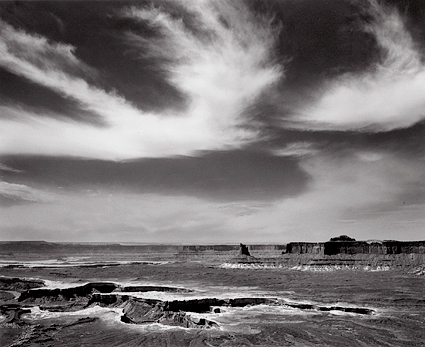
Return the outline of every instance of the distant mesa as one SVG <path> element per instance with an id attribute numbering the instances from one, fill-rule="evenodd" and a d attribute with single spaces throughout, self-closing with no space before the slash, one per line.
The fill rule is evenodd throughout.
<path id="1" fill-rule="evenodd" d="M 356 241 L 355 239 L 350 237 L 346 235 L 341 235 L 337 237 L 335 237 L 330 239 L 331 242 L 337 242 L 352 241 Z"/>
<path id="2" fill-rule="evenodd" d="M 343 235 L 331 238 L 329 242 L 291 242 L 287 244 L 285 254 L 318 254 L 325 255 L 348 254 L 375 254 L 379 255 L 396 254 L 413 254 L 411 253 L 425 254 L 425 241 L 402 241 L 388 240 L 382 241 L 378 240 L 358 241 L 346 235 Z"/>
<path id="3" fill-rule="evenodd" d="M 280 256 L 264 256 L 264 253 L 258 252 L 255 246 L 248 247 L 241 243 L 239 246 L 239 255 L 228 260 L 223 266 L 233 268 L 293 267 L 304 266 L 308 269 L 311 266 L 322 271 L 330 271 L 327 267 L 334 269 L 348 268 L 353 269 L 376 269 L 380 271 L 383 269 L 403 269 L 421 266 L 425 263 L 425 241 L 402 241 L 386 240 L 382 241 L 378 240 L 358 241 L 346 235 L 331 238 L 328 242 L 291 242 L 286 245 L 286 249 L 281 251 Z"/>

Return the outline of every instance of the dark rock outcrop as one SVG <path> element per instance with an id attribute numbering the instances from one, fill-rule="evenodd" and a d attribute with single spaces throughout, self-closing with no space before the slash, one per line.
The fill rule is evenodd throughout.
<path id="1" fill-rule="evenodd" d="M 355 239 L 350 237 L 346 235 L 340 235 L 340 236 L 332 238 L 331 237 L 330 241 L 338 242 L 336 241 L 356 241 Z"/>
<path id="2" fill-rule="evenodd" d="M 21 315 L 31 311 L 23 308 L 22 303 L 26 307 L 37 304 L 42 309 L 53 311 L 73 311 L 97 305 L 104 307 L 114 307 L 122 309 L 121 321 L 130 324 L 139 324 L 156 323 L 201 329 L 209 329 L 219 326 L 213 320 L 200 316 L 200 314 L 219 314 L 226 311 L 228 307 L 241 307 L 259 305 L 286 306 L 304 310 L 329 311 L 336 310 L 359 314 L 372 314 L 372 310 L 365 308 L 357 308 L 337 306 L 328 306 L 298 303 L 288 303 L 276 298 L 255 297 L 235 298 L 205 298 L 197 299 L 164 301 L 155 299 L 139 298 L 126 293 L 127 290 L 136 291 L 165 291 L 172 292 L 181 291 L 190 292 L 190 290 L 183 288 L 152 286 L 128 286 L 122 287 L 114 283 L 106 282 L 96 282 L 70 288 L 54 289 L 33 289 L 23 292 L 19 298 L 19 303 L 0 306 L 0 313 L 6 317 L 6 323 L 22 324 Z M 90 317 L 81 322 L 91 322 Z"/>
<path id="3" fill-rule="evenodd" d="M 193 290 L 186 289 L 184 288 L 171 287 L 159 286 L 125 286 L 121 288 L 121 291 L 126 292 L 143 292 L 154 291 L 167 292 L 182 293 L 186 293 L 193 292 Z"/>
<path id="4" fill-rule="evenodd" d="M 241 243 L 240 244 L 239 255 L 242 255 L 251 256 L 251 255 L 247 246 Z"/>
<path id="5" fill-rule="evenodd" d="M 158 322 L 163 316 L 165 314 L 164 309 L 165 304 L 160 300 L 141 299 L 130 297 L 123 306 L 123 316 L 122 320 L 130 323 L 137 324 L 149 323 L 154 322 Z"/>
<path id="6" fill-rule="evenodd" d="M 109 293 L 119 287 L 113 283 L 103 282 L 99 282 L 97 283 L 89 283 L 85 285 L 75 287 L 67 288 L 48 289 L 42 288 L 34 290 L 28 290 L 22 293 L 18 299 L 21 302 L 26 300 L 50 297 L 57 297 L 61 296 L 63 299 L 68 300 L 74 299 L 77 297 L 86 297 L 91 294 L 95 291 L 102 293 Z"/>
<path id="7" fill-rule="evenodd" d="M 172 304 L 158 300 L 151 300 L 134 298 L 130 298 L 123 306 L 123 316 L 121 317 L 121 321 L 132 324 L 140 324 L 158 322 L 168 325 L 176 325 L 191 328 L 210 328 L 218 325 L 217 323 L 203 318 L 192 317 L 188 312 L 183 310 Z M 197 311 L 189 311 L 193 313 Z M 204 308 L 203 304 L 200 305 L 205 309 Z"/>
<path id="8" fill-rule="evenodd" d="M 375 313 L 376 312 L 372 309 L 359 307 L 355 307 L 333 306 L 324 306 L 305 303 L 286 303 L 286 306 L 303 310 L 312 310 L 329 312 L 330 311 L 339 311 L 364 315 L 370 315 Z"/>
<path id="9" fill-rule="evenodd" d="M 1 305 L 0 308 L 0 314 L 1 314 L 7 317 L 3 323 L 10 323 L 21 324 L 21 316 L 22 314 L 32 312 L 28 309 L 22 309 L 20 305 L 16 304 L 9 304 L 5 305 Z"/>
<path id="10" fill-rule="evenodd" d="M 257 264 L 262 262 L 262 260 L 251 255 L 247 246 L 241 243 L 240 243 L 238 256 L 232 258 L 228 260 L 228 263 L 239 264 Z"/>
<path id="11" fill-rule="evenodd" d="M 8 277 L 0 277 L 0 289 L 3 290 L 8 290 L 17 291 L 19 292 L 28 290 L 32 288 L 37 288 L 42 287 L 45 285 L 43 281 L 39 280 L 31 280 L 18 278 Z"/>

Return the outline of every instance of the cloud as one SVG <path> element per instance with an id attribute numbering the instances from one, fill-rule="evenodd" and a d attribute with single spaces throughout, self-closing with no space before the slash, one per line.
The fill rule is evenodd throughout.
<path id="1" fill-rule="evenodd" d="M 382 158 L 378 160 L 364 160 L 364 152 L 347 154 L 343 158 L 333 153 L 328 154 L 320 153 L 305 158 L 302 163 L 304 169 L 313 179 L 309 184 L 309 189 L 302 194 L 262 202 L 257 200 L 231 201 L 220 201 L 191 196 L 183 193 L 175 195 L 132 191 L 111 185 L 98 186 L 90 191 L 79 188 L 56 190 L 52 188 L 47 192 L 55 197 L 55 204 L 28 204 L 0 209 L 2 224 L 1 236 L 9 230 L 22 230 L 13 237 L 28 238 L 28 231 L 33 231 L 32 238 L 44 238 L 48 230 L 50 240 L 61 241 L 95 241 L 99 239 L 110 241 L 121 241 L 124 234 L 127 241 L 152 242 L 239 242 L 261 242 L 322 241 L 341 234 L 347 234 L 357 239 L 417 239 L 422 238 L 425 200 L 425 161 L 414 162 L 390 153 L 368 151 L 367 158 Z M 285 184 L 283 177 L 280 183 Z"/>
<path id="2" fill-rule="evenodd" d="M 365 160 L 355 152 L 342 158 L 334 154 L 320 154 L 310 157 L 302 162 L 303 169 L 313 177 L 308 190 L 303 194 L 275 202 L 269 206 L 249 215 L 237 216 L 226 221 L 227 230 L 235 230 L 236 235 L 244 233 L 260 241 L 262 237 L 284 241 L 324 241 L 335 235 L 347 234 L 361 240 L 373 238 L 384 239 L 420 239 L 423 234 L 422 226 L 417 222 L 404 225 L 409 221 L 418 221 L 424 218 L 425 195 L 423 189 L 425 167 L 423 162 L 413 162 L 389 154 L 368 152 L 369 157 L 380 156 L 380 160 Z M 422 189 L 420 198 L 415 196 L 417 189 Z M 355 221 L 355 223 L 341 223 L 341 221 Z"/>
<path id="3" fill-rule="evenodd" d="M 195 24 L 190 27 L 182 18 L 173 16 L 160 7 L 131 7 L 123 11 L 123 16 L 147 23 L 159 33 L 155 39 L 145 37 L 143 33 L 128 32 L 127 37 L 128 43 L 142 56 L 154 57 L 163 61 L 162 69 L 167 72 L 169 81 L 187 96 L 189 104 L 187 113 L 213 129 L 217 126 L 236 128 L 246 126 L 246 120 L 243 113 L 261 94 L 283 77 L 283 69 L 274 59 L 274 50 L 279 34 L 279 26 L 273 23 L 273 18 L 254 16 L 244 2 L 236 1 L 229 2 L 221 1 L 186 1 L 181 3 L 185 11 L 191 15 Z M 243 136 L 256 136 L 255 128 L 252 133 L 245 129 Z"/>
<path id="4" fill-rule="evenodd" d="M 363 24 L 363 30 L 369 33 L 375 37 L 380 54 L 379 61 L 362 73 L 356 74 L 348 73 L 326 83 L 317 101 L 303 108 L 290 120 L 295 123 L 287 125 L 297 128 L 317 130 L 348 130 L 371 131 L 387 131 L 399 128 L 406 128 L 420 121 L 425 119 L 425 67 L 420 49 L 405 26 L 403 17 L 396 9 L 382 4 L 377 0 L 369 0 L 365 11 L 372 17 L 371 22 Z"/>
<path id="5" fill-rule="evenodd" d="M 11 70 L 25 76 L 31 71 L 51 71 L 62 70 L 71 73 L 81 73 L 94 75 L 95 71 L 78 59 L 75 55 L 75 48 L 71 45 L 60 43 L 50 42 L 43 36 L 33 34 L 29 34 L 21 30 L 17 30 L 13 27 L 0 19 L 0 49 L 2 53 L 1 63 Z M 40 77 L 36 75 L 33 77 L 35 82 Z M 24 68 L 20 71 L 19 72 L 19 68 Z"/>
<path id="6" fill-rule="evenodd" d="M 128 191 L 148 193 L 162 193 L 166 195 L 184 195 L 224 201 L 247 200 L 269 201 L 279 199 L 285 196 L 293 196 L 304 192 L 310 179 L 299 166 L 298 160 L 290 157 L 280 157 L 262 152 L 237 150 L 239 151 L 218 151 L 210 152 L 197 156 L 183 156 L 167 158 L 145 158 L 140 160 L 122 161 L 118 162 L 95 160 L 82 160 L 78 158 L 36 157 L 8 157 L 4 163 L 17 169 L 25 169 L 25 174 L 21 175 L 13 174 L 7 174 L 8 180 L 19 180 L 30 179 L 32 184 L 37 184 L 53 186 L 61 186 L 67 189 L 82 187 L 99 187 L 110 186 Z"/>
<path id="7" fill-rule="evenodd" d="M 313 144 L 309 142 L 294 142 L 289 144 L 283 148 L 274 150 L 273 154 L 277 156 L 290 156 L 301 157 L 311 155 L 317 153 L 318 150 L 314 148 Z"/>
<path id="8" fill-rule="evenodd" d="M 21 173 L 25 171 L 22 170 L 14 169 L 14 168 L 4 164 L 0 163 L 0 171 L 4 171 L 16 173 Z"/>
<path id="9" fill-rule="evenodd" d="M 361 151 L 355 154 L 357 155 L 357 156 L 360 160 L 368 162 L 378 161 L 383 159 L 383 155 L 380 153 L 368 151 Z"/>
<path id="10" fill-rule="evenodd" d="M 62 155 L 108 159 L 119 159 L 179 155 L 191 155 L 200 150 L 216 150 L 240 147 L 258 136 L 257 128 L 247 128 L 247 119 L 243 117 L 243 110 L 272 84 L 282 77 L 281 67 L 273 62 L 272 54 L 276 31 L 270 19 L 253 17 L 244 4 L 218 2 L 213 4 L 194 1 L 184 2 L 185 10 L 195 15 L 207 37 L 196 35 L 187 28 L 182 20 L 173 18 L 164 11 L 153 7 L 148 9 L 130 8 L 124 11 L 125 15 L 137 20 L 145 21 L 161 29 L 162 39 L 149 41 L 147 46 L 150 54 L 161 54 L 167 57 L 164 67 L 168 71 L 169 81 L 187 96 L 188 106 L 186 110 L 160 114 L 143 112 L 115 92 L 108 92 L 90 83 L 82 77 L 86 74 L 98 74 L 75 55 L 75 47 L 49 41 L 44 37 L 19 30 L 2 21 L 0 25 L 0 66 L 12 72 L 76 102 L 83 111 L 100 116 L 103 126 L 94 126 L 89 119 L 87 123 L 67 121 L 60 115 L 45 118 L 43 113 L 16 105 L 3 105 L 0 123 L 0 154 L 29 154 Z M 133 33 L 127 43 L 142 51 L 141 42 L 146 42 L 139 34 Z"/>
<path id="11" fill-rule="evenodd" d="M 9 182 L 0 181 L 0 200 L 8 200 L 8 205 L 13 204 L 13 202 L 19 203 L 20 202 L 47 202 L 52 200 L 53 196 L 49 193 L 20 184 L 8 183 Z"/>
<path id="12" fill-rule="evenodd" d="M 61 194 L 55 204 L 39 204 L 16 206 L 0 209 L 0 218 L 2 222 L 2 228 L 0 234 L 4 238 L 41 239 L 47 236 L 49 240 L 60 241 L 95 241 L 100 239 L 111 241 L 168 242 L 190 242 L 194 240 L 215 241 L 218 234 L 229 237 L 228 230 L 224 230 L 222 218 L 229 219 L 237 207 L 225 204 L 215 203 L 192 197 L 180 196 L 173 197 L 154 194 L 141 194 L 127 193 L 108 190 L 94 192 L 73 192 L 69 194 Z M 14 236 L 9 234 L 8 230 L 15 230 Z M 211 230 L 216 234 L 207 232 Z"/>

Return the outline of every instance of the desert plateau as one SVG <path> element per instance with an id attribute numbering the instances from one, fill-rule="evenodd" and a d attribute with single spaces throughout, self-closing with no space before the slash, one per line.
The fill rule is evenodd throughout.
<path id="1" fill-rule="evenodd" d="M 424 253 L 397 255 L 416 259 L 416 263 L 394 266 L 385 261 L 371 265 L 371 256 L 368 265 L 356 255 L 322 255 L 320 261 L 312 254 L 281 253 L 283 246 L 265 245 L 191 246 L 137 246 L 60 244 L 31 242 L 23 243 L 1 243 L 0 294 L 0 341 L 3 346 L 248 346 L 423 346 L 425 339 L 425 281 Z M 255 257 L 254 248 L 262 255 L 267 253 L 268 257 Z M 55 252 L 59 246 L 61 253 L 60 258 Z"/>

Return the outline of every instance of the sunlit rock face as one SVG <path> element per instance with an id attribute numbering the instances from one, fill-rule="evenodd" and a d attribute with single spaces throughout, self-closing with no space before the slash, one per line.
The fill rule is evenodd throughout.
<path id="1" fill-rule="evenodd" d="M 324 243 L 320 243 L 300 242 L 292 242 L 288 244 L 287 243 L 286 252 L 286 253 L 299 254 L 324 254 Z"/>

